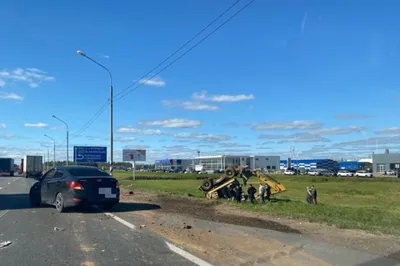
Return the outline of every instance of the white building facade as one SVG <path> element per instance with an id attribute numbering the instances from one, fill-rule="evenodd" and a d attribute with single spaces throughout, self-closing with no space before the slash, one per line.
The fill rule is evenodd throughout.
<path id="1" fill-rule="evenodd" d="M 245 155 L 217 155 L 215 156 L 202 156 L 194 158 L 194 164 L 202 166 L 203 171 L 216 171 L 223 170 L 230 166 L 237 165 L 241 166 L 248 165 L 250 169 L 254 170 L 259 168 L 264 170 L 275 171 L 279 170 L 280 164 L 280 156 Z"/>

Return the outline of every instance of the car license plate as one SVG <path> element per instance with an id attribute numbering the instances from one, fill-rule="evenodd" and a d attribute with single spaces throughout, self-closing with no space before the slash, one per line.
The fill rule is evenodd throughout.
<path id="1" fill-rule="evenodd" d="M 101 194 L 105 196 L 105 198 L 116 198 L 117 195 L 112 193 L 112 189 L 110 188 L 99 188 L 99 194 Z"/>

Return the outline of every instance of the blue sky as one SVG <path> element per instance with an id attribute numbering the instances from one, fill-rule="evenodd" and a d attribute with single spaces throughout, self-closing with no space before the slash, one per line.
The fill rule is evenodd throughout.
<path id="1" fill-rule="evenodd" d="M 265 1 L 257 0 L 236 17 L 173 65 L 126 96 L 115 101 L 114 119 L 115 137 L 115 159 L 120 160 L 122 149 L 127 146 L 148 149 L 148 160 L 175 157 L 193 157 L 199 149 L 203 154 L 240 153 L 289 155 L 290 146 L 296 148 L 295 156 L 306 158 L 364 157 L 387 148 L 394 151 L 400 149 L 399 105 L 400 95 L 399 88 L 400 40 L 398 36 L 400 4 L 388 1 L 326 1 L 317 5 L 315 1 Z M 49 144 L 49 140 L 42 135 L 47 134 L 56 140 L 59 160 L 65 158 L 65 129 L 60 122 L 52 118 L 53 113 L 67 122 L 70 128 L 71 145 L 108 145 L 109 115 L 108 107 L 85 131 L 75 136 L 109 98 L 109 80 L 106 72 L 75 52 L 80 48 L 89 56 L 109 68 L 113 74 L 115 95 L 139 79 L 236 1 L 232 0 L 211 1 L 163 0 L 143 1 L 70 1 L 66 2 L 7 0 L 0 2 L 0 30 L 2 34 L 0 45 L 0 155 L 18 158 L 25 154 L 43 154 L 41 143 Z M 186 47 L 189 48 L 248 2 L 241 0 L 223 17 L 207 31 Z"/>

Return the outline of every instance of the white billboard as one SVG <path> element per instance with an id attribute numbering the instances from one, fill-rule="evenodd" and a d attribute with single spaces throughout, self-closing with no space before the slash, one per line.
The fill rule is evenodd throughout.
<path id="1" fill-rule="evenodd" d="M 123 161 L 146 161 L 146 150 L 127 149 L 124 149 L 123 152 Z"/>

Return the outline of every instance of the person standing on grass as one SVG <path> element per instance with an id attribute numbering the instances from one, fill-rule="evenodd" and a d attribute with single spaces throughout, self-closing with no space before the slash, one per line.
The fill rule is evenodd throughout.
<path id="1" fill-rule="evenodd" d="M 266 201 L 264 200 L 265 194 L 265 187 L 261 182 L 259 188 L 260 203 L 264 203 Z"/>
<path id="2" fill-rule="evenodd" d="M 238 185 L 235 190 L 235 196 L 237 203 L 240 203 L 241 201 L 241 193 L 242 195 L 241 187 Z"/>
<path id="3" fill-rule="evenodd" d="M 307 195 L 306 193 L 306 199 L 309 204 L 312 204 L 313 202 L 313 198 L 312 193 L 310 187 L 309 188 L 307 185 L 306 190 Z"/>
<path id="4" fill-rule="evenodd" d="M 253 202 L 254 204 L 256 189 L 252 186 L 254 185 L 250 184 L 247 193 L 248 191 L 249 198 L 252 204 Z"/>
<path id="5" fill-rule="evenodd" d="M 312 193 L 312 197 L 314 205 L 315 204 L 317 204 L 317 191 L 315 187 L 314 186 L 313 184 L 311 188 Z"/>
<path id="6" fill-rule="evenodd" d="M 271 188 L 267 183 L 266 186 L 266 197 L 267 201 L 270 201 L 271 193 Z"/>

